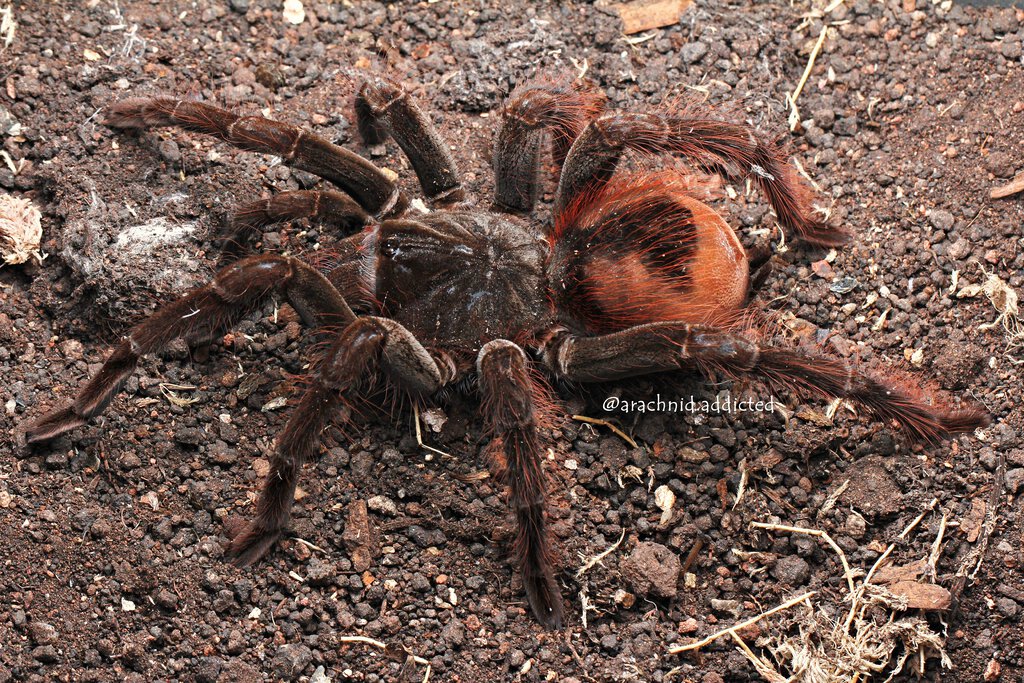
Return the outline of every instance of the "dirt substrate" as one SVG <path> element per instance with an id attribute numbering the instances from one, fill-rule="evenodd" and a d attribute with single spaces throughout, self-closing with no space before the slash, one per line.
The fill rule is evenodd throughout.
<path id="1" fill-rule="evenodd" d="M 21 458 L 14 456 L 13 427 L 71 397 L 121 333 L 166 298 L 211 276 L 212 241 L 232 204 L 312 182 L 277 163 L 177 131 L 121 136 L 102 127 L 100 110 L 114 99 L 150 93 L 175 93 L 294 121 L 355 148 L 350 81 L 359 68 L 385 71 L 416 93 L 454 146 L 469 189 L 485 199 L 491 190 L 489 149 L 503 95 L 540 69 L 585 75 L 606 92 L 611 106 L 639 110 L 704 98 L 763 128 L 786 131 L 786 94 L 796 86 L 824 24 L 807 3 L 696 3 L 675 26 L 626 40 L 612 11 L 591 5 L 509 2 L 307 3 L 302 25 L 285 23 L 278 0 L 203 2 L 15 2 L 17 34 L 0 58 L 0 119 L 16 174 L 0 163 L 0 187 L 35 201 L 44 214 L 44 264 L 0 271 L 0 681 L 421 680 L 424 666 L 406 672 L 371 646 L 341 639 L 365 635 L 430 660 L 432 680 L 664 681 L 758 681 L 755 669 L 728 638 L 691 655 L 669 655 L 666 648 L 744 620 L 809 589 L 816 607 L 842 619 L 847 588 L 835 550 L 814 538 L 750 528 L 757 520 L 827 531 L 855 569 L 868 567 L 923 512 L 921 522 L 891 553 L 898 567 L 929 557 L 941 532 L 935 582 L 953 592 L 953 609 L 923 614 L 930 630 L 946 636 L 950 670 L 929 658 L 926 679 L 1020 681 L 1022 673 L 1021 489 L 1024 483 L 1022 360 L 986 295 L 957 297 L 963 287 L 996 278 L 1022 291 L 1024 200 L 989 200 L 988 191 L 1024 169 L 1023 12 L 914 1 L 841 3 L 798 102 L 804 126 L 791 137 L 794 157 L 820 188 L 820 204 L 858 236 L 836 254 L 793 246 L 780 254 L 760 302 L 799 336 L 872 369 L 987 408 L 997 421 L 981 433 L 929 448 L 908 445 L 888 424 L 784 396 L 789 414 L 611 416 L 643 446 L 633 449 L 611 431 L 560 417 L 549 431 L 551 507 L 569 623 L 564 632 L 544 633 L 529 615 L 505 554 L 510 527 L 500 492 L 480 476 L 482 436 L 472 397 L 445 404 L 446 425 L 428 441 L 454 457 L 428 457 L 416 445 L 409 411 L 368 406 L 346 432 L 329 435 L 321 461 L 306 468 L 292 533 L 266 561 L 241 572 L 224 561 L 224 517 L 248 514 L 275 437 L 289 412 L 280 406 L 315 351 L 288 308 L 267 305 L 202 354 L 181 345 L 144 362 L 103 418 Z M 716 204 L 750 244 L 766 243 L 775 221 L 758 195 L 738 186 Z M 264 236 L 266 250 L 329 249 L 331 233 L 297 223 Z M 669 388 L 647 382 L 622 387 L 632 397 L 675 392 L 710 399 L 730 388 L 685 376 Z M 794 608 L 742 632 L 754 652 L 764 649 L 805 608 Z M 565 412 L 600 416 L 604 388 L 587 400 L 565 391 Z M 378 162 L 396 171 L 415 194 L 409 166 L 392 146 Z M 625 535 L 622 543 L 577 580 L 576 569 Z M 677 497 L 664 522 L 656 491 L 663 485 Z M 733 395 L 763 395 L 757 387 L 732 386 Z M 366 563 L 360 532 L 375 540 Z M 882 624 L 890 611 L 876 608 L 866 615 Z"/>

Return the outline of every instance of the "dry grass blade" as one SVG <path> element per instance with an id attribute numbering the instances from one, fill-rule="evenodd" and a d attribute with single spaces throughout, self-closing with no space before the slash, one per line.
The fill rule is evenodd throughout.
<path id="1" fill-rule="evenodd" d="M 415 436 L 418 446 L 432 454 L 440 455 L 445 458 L 451 459 L 454 457 L 446 452 L 432 447 L 425 444 L 422 439 L 421 420 L 419 408 L 414 402 L 414 414 Z"/>
<path id="2" fill-rule="evenodd" d="M 198 402 L 199 398 L 191 397 L 186 398 L 180 395 L 178 391 L 195 391 L 198 387 L 191 385 L 182 385 L 170 383 L 160 383 L 158 386 L 161 393 L 166 399 L 170 403 L 178 407 L 184 408 L 194 403 Z"/>
<path id="3" fill-rule="evenodd" d="M 14 40 L 17 28 L 17 24 L 14 18 L 12 6 L 0 7 L 0 41 L 2 41 L 4 49 L 10 46 Z"/>
<path id="4" fill-rule="evenodd" d="M 944 641 L 921 616 L 896 616 L 909 608 L 944 609 L 949 606 L 949 592 L 937 585 L 906 581 L 893 584 L 893 589 L 872 583 L 871 579 L 889 557 L 898 542 L 907 538 L 938 501 L 933 500 L 926 510 L 912 521 L 878 559 L 858 585 L 842 551 L 823 530 L 755 522 L 752 527 L 815 536 L 827 542 L 840 557 L 850 589 L 845 599 L 850 605 L 845 618 L 837 617 L 835 608 L 813 608 L 799 614 L 758 644 L 766 648 L 774 661 L 774 665 L 745 647 L 740 649 L 764 679 L 770 681 L 800 681 L 804 683 L 831 683 L 842 681 L 866 683 L 877 675 L 888 673 L 887 681 L 899 674 L 913 657 L 918 672 L 923 674 L 925 661 L 932 656 L 937 656 L 943 668 L 951 664 L 944 650 Z M 726 633 L 736 638 L 735 631 L 761 618 L 769 613 L 690 645 L 674 648 L 670 652 L 696 649 Z M 937 563 L 945 527 L 943 523 L 926 562 L 920 564 Z M 795 598 L 772 610 L 777 612 L 799 600 Z"/>
<path id="5" fill-rule="evenodd" d="M 809 77 L 814 65 L 815 61 L 823 46 L 829 28 L 829 24 L 825 24 L 812 50 L 804 71 L 794 91 L 786 96 L 791 109 L 788 122 L 791 130 L 796 130 L 800 123 L 800 115 L 796 102 L 800 95 Z"/>

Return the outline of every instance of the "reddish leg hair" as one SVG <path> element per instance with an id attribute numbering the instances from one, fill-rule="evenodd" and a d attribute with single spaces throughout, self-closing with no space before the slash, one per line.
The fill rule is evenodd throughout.
<path id="1" fill-rule="evenodd" d="M 453 156 L 448 146 L 437 133 L 431 121 L 400 86 L 382 79 L 363 83 L 355 99 L 357 126 L 364 141 L 368 144 L 382 144 L 389 135 L 396 141 L 408 158 L 415 171 L 427 199 L 438 204 L 447 205 L 462 201 L 465 195 Z"/>
<path id="2" fill-rule="evenodd" d="M 135 326 L 111 354 L 99 371 L 81 390 L 72 403 L 33 422 L 23 433 L 27 444 L 49 440 L 82 425 L 105 409 L 122 384 L 131 374 L 142 356 L 159 350 L 176 338 L 209 339 L 232 324 L 274 290 L 281 291 L 308 324 L 325 325 L 349 322 L 355 318 L 347 303 L 326 278 L 304 263 L 288 257 L 265 255 L 243 259 L 219 271 L 211 282 L 176 301 L 161 307 L 149 318 Z"/>
<path id="3" fill-rule="evenodd" d="M 843 362 L 794 350 L 759 344 L 738 331 L 673 322 L 639 326 L 604 336 L 582 337 L 560 332 L 551 333 L 544 346 L 544 357 L 556 374 L 569 380 L 599 382 L 695 366 L 704 372 L 718 371 L 737 379 L 752 377 L 763 381 L 773 388 L 830 399 L 843 398 L 863 406 L 879 418 L 894 421 L 914 439 L 932 442 L 987 425 L 990 418 L 984 411 L 974 408 L 955 410 L 927 403 L 910 392 L 860 372 Z"/>
<path id="4" fill-rule="evenodd" d="M 562 597 L 553 571 L 545 520 L 545 478 L 537 429 L 538 396 L 543 392 L 530 376 L 524 352 L 511 341 L 498 340 L 487 343 L 481 350 L 477 360 L 480 388 L 483 395 L 483 412 L 492 440 L 488 448 L 492 471 L 497 482 L 508 487 L 508 503 L 516 518 L 516 529 L 512 549 L 514 560 L 519 570 L 529 603 L 538 620 L 548 628 L 559 629 L 563 621 Z"/>
<path id="5" fill-rule="evenodd" d="M 603 185 L 610 180 L 625 149 L 654 154 L 671 153 L 692 159 L 704 168 L 738 178 L 750 178 L 765 192 L 783 227 L 792 230 L 801 238 L 813 244 L 833 246 L 846 242 L 851 236 L 847 231 L 829 225 L 815 216 L 810 203 L 810 192 L 787 161 L 785 151 L 779 140 L 761 137 L 749 126 L 719 120 L 694 106 L 672 114 L 609 113 L 595 120 L 580 134 L 570 151 L 563 169 L 555 201 L 556 214 L 562 212 L 585 193 Z"/>
<path id="6" fill-rule="evenodd" d="M 229 111 L 201 103 L 165 98 L 123 100 L 113 105 L 108 112 L 106 123 L 110 127 L 125 129 L 141 129 L 165 126 L 178 126 L 187 130 L 213 135 L 243 150 L 278 155 L 289 166 L 316 174 L 346 191 L 369 213 L 378 216 L 395 215 L 406 207 L 407 201 L 395 184 L 376 166 L 362 157 L 298 127 L 257 116 L 239 116 Z"/>
<path id="7" fill-rule="evenodd" d="M 343 193 L 332 191 L 287 191 L 256 201 L 244 204 L 235 209 L 229 228 L 221 239 L 220 264 L 226 265 L 244 254 L 253 238 L 269 225 L 306 218 L 313 221 L 341 228 L 344 233 L 349 233 L 367 224 L 371 218 L 355 201 Z"/>
<path id="8" fill-rule="evenodd" d="M 528 82 L 514 90 L 505 105 L 502 114 L 502 124 L 495 144 L 494 161 L 496 184 L 494 205 L 499 210 L 525 213 L 531 211 L 539 194 L 540 180 L 541 152 L 545 135 L 550 134 L 554 161 L 558 166 L 562 165 L 573 142 L 589 121 L 601 111 L 604 103 L 604 96 L 579 84 L 541 79 Z"/>

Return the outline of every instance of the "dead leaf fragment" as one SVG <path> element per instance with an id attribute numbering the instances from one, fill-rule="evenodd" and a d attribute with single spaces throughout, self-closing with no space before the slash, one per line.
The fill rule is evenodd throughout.
<path id="1" fill-rule="evenodd" d="M 620 588 L 616 590 L 613 596 L 615 603 L 626 609 L 630 609 L 635 603 L 637 597 L 633 594 Z"/>
<path id="2" fill-rule="evenodd" d="M 612 6 L 618 13 L 624 24 L 623 32 L 628 35 L 656 28 L 673 25 L 679 22 L 680 14 L 691 4 L 693 0 L 634 0 L 630 2 L 620 3 Z"/>
<path id="3" fill-rule="evenodd" d="M 0 253 L 7 264 L 23 264 L 30 258 L 35 258 L 37 263 L 42 261 L 40 246 L 42 233 L 41 224 L 41 213 L 29 200 L 2 193 L 0 197 Z"/>
<path id="4" fill-rule="evenodd" d="M 448 420 L 446 413 L 441 408 L 432 407 L 422 411 L 420 414 L 423 422 L 432 432 L 437 433 L 441 432 Z"/>
<path id="5" fill-rule="evenodd" d="M 346 519 L 342 539 L 349 552 L 353 567 L 358 572 L 366 572 L 372 564 L 374 558 L 380 554 L 380 547 L 378 535 L 370 520 L 366 501 L 360 500 L 354 500 L 346 507 Z"/>
<path id="6" fill-rule="evenodd" d="M 83 54 L 84 58 L 88 61 L 96 61 L 100 59 L 101 55 L 93 50 L 86 48 L 88 49 L 84 49 Z"/>

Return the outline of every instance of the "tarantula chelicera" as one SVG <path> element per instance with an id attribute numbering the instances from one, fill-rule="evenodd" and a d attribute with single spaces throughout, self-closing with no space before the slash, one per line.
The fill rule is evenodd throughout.
<path id="1" fill-rule="evenodd" d="M 495 480 L 504 486 L 516 523 L 512 551 L 532 612 L 547 627 L 561 626 L 563 606 L 545 527 L 545 489 L 540 428 L 550 399 L 541 371 L 560 383 L 592 383 L 685 369 L 753 377 L 775 388 L 853 401 L 926 441 L 974 429 L 987 421 L 979 410 L 950 411 L 860 372 L 839 361 L 759 340 L 744 322 L 752 267 L 734 231 L 698 197 L 695 183 L 682 171 L 615 173 L 626 150 L 684 157 L 705 171 L 751 180 L 765 193 L 782 227 L 814 245 L 839 245 L 849 236 L 813 215 L 807 189 L 797 177 L 778 142 L 695 107 L 640 113 L 603 113 L 603 97 L 585 87 L 541 79 L 519 87 L 505 105 L 494 152 L 495 192 L 489 209 L 467 204 L 453 155 L 409 95 L 394 83 L 375 79 L 360 86 L 355 99 L 356 124 L 365 143 L 379 145 L 391 137 L 405 153 L 433 210 L 423 215 L 406 213 L 407 199 L 393 180 L 368 160 L 294 126 L 194 102 L 162 98 L 125 100 L 110 107 L 106 124 L 122 130 L 170 126 L 210 134 L 244 150 L 277 155 L 288 165 L 316 174 L 342 190 L 289 191 L 238 208 L 228 242 L 235 252 L 266 224 L 306 218 L 347 231 L 337 265 L 323 273 L 298 258 L 280 255 L 247 255 L 222 268 L 208 284 L 161 308 L 131 330 L 72 403 L 33 422 L 23 433 L 28 443 L 47 440 L 82 425 L 103 411 L 143 355 L 156 352 L 175 338 L 213 339 L 274 292 L 284 297 L 309 325 L 322 329 L 330 341 L 280 436 L 252 520 L 234 535 L 229 551 L 237 565 L 248 565 L 266 554 L 287 527 L 301 465 L 317 455 L 320 433 L 370 376 L 380 375 L 417 401 L 455 385 L 477 393 L 490 438 L 486 451 Z M 543 182 L 540 170 L 548 142 L 560 172 L 550 225 L 529 219 Z"/>

